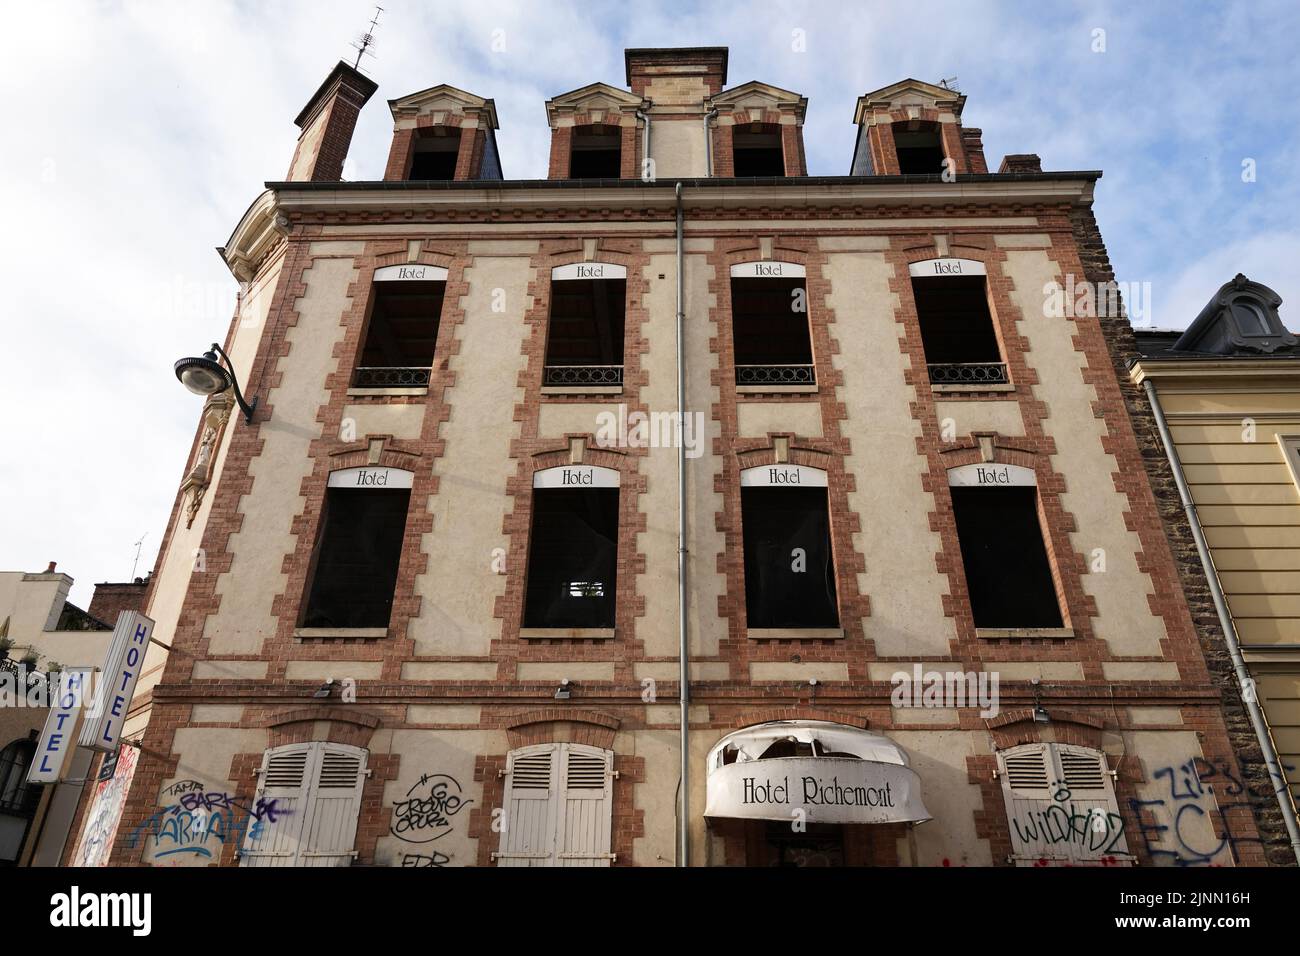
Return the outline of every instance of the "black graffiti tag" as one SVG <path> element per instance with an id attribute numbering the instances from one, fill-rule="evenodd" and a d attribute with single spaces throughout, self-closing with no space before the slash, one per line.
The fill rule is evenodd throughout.
<path id="1" fill-rule="evenodd" d="M 399 840 L 411 843 L 427 843 L 443 837 L 452 830 L 451 818 L 473 801 L 462 798 L 462 788 L 455 778 L 441 774 L 432 775 L 425 773 L 410 789 L 404 799 L 395 802 L 391 831 Z"/>

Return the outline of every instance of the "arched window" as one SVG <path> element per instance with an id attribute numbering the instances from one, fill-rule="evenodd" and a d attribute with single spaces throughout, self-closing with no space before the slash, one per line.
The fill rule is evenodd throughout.
<path id="1" fill-rule="evenodd" d="M 572 743 L 547 743 L 520 748 L 508 754 L 504 800 L 505 824 L 501 829 L 500 849 L 493 856 L 499 866 L 556 867 L 602 867 L 611 865 L 613 751 Z"/>
<path id="2" fill-rule="evenodd" d="M 28 784 L 26 778 L 35 753 L 35 742 L 25 739 L 13 741 L 0 751 L 0 865 L 11 865 L 17 862 L 32 818 L 39 802 L 42 787 L 38 784 Z"/>

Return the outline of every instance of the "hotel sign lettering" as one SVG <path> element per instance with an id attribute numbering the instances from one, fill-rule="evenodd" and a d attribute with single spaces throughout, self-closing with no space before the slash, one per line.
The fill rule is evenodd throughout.
<path id="1" fill-rule="evenodd" d="M 444 267 L 422 264 L 404 264 L 377 269 L 374 275 L 374 281 L 446 281 L 448 277 L 448 270 Z"/>
<path id="2" fill-rule="evenodd" d="M 552 271 L 552 281 L 572 280 L 615 279 L 626 279 L 627 271 L 625 266 L 611 263 L 586 262 L 554 267 Z"/>
<path id="3" fill-rule="evenodd" d="M 806 268 L 802 264 L 774 261 L 765 262 L 753 262 L 733 264 L 730 268 L 730 278 L 806 278 Z"/>
<path id="4" fill-rule="evenodd" d="M 1016 465 L 992 463 L 980 463 L 956 467 L 948 470 L 949 485 L 955 487 L 1001 487 L 1032 486 L 1036 485 L 1035 472 L 1031 469 Z"/>
<path id="5" fill-rule="evenodd" d="M 411 489 L 413 481 L 413 473 L 403 469 L 373 466 L 358 467 L 338 470 L 330 473 L 328 486 L 332 488 L 371 489 Z"/>
<path id="6" fill-rule="evenodd" d="M 613 469 L 598 466 L 578 465 L 570 465 L 543 469 L 534 473 L 533 487 L 538 489 L 610 487 L 619 487 L 619 472 Z"/>
<path id="7" fill-rule="evenodd" d="M 919 777 L 904 765 L 856 759 L 822 757 L 818 758 L 780 758 L 732 764 L 717 768 L 708 776 L 706 816 L 732 818 L 789 821 L 800 817 L 808 823 L 870 823 L 919 822 L 931 818 L 920 798 Z"/>
<path id="8" fill-rule="evenodd" d="M 785 464 L 777 464 L 753 467 L 741 471 L 741 487 L 827 487 L 827 473 L 819 469 L 804 466 Z"/>
<path id="9" fill-rule="evenodd" d="M 941 258 L 924 260 L 909 265 L 909 276 L 913 277 L 958 276 L 983 276 L 987 274 L 984 264 L 978 261 L 959 258 Z"/>

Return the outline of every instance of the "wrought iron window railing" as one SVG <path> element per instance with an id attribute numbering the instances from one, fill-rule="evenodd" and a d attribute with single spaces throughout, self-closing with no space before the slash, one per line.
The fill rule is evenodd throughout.
<path id="1" fill-rule="evenodd" d="M 816 385 L 815 368 L 810 364 L 793 364 L 789 365 L 736 365 L 736 385 L 774 386 Z"/>
<path id="2" fill-rule="evenodd" d="M 623 365 L 549 365 L 544 368 L 543 385 L 557 387 L 612 386 L 621 386 L 623 382 Z"/>
<path id="3" fill-rule="evenodd" d="M 929 375 L 931 383 L 937 385 L 985 385 L 1008 384 L 1006 364 L 997 362 L 991 363 L 934 363 L 928 364 Z"/>
<path id="4" fill-rule="evenodd" d="M 353 387 L 425 387 L 429 385 L 431 370 L 427 367 L 356 367 L 353 378 Z"/>

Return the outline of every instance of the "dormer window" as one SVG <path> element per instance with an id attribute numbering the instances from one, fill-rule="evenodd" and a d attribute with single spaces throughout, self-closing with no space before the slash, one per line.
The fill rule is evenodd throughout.
<path id="1" fill-rule="evenodd" d="M 1239 297 L 1233 301 L 1231 311 L 1238 328 L 1239 333 L 1244 336 L 1267 335 L 1275 334 L 1274 327 L 1270 321 L 1268 313 L 1260 303 L 1251 297 Z"/>
<path id="2" fill-rule="evenodd" d="M 737 127 L 733 133 L 733 173 L 735 177 L 778 177 L 786 175 L 785 163 L 779 125 L 755 123 L 745 127 Z"/>
<path id="3" fill-rule="evenodd" d="M 450 181 L 454 179 L 460 140 L 461 130 L 454 128 L 439 127 L 420 130 L 414 141 L 410 173 L 408 179 L 414 181 Z"/>
<path id="4" fill-rule="evenodd" d="M 570 179 L 618 179 L 621 175 L 621 136 L 618 126 L 596 125 L 575 127 L 572 136 L 570 167 Z"/>
<path id="5" fill-rule="evenodd" d="M 1176 342 L 1171 351 L 1221 355 L 1293 353 L 1300 344 L 1300 337 L 1287 330 L 1278 316 L 1282 298 L 1272 289 L 1239 274 L 1223 285 Z"/>
<path id="6" fill-rule="evenodd" d="M 914 121 L 895 123 L 893 128 L 900 174 L 938 174 L 943 172 L 945 157 L 938 124 Z"/>

